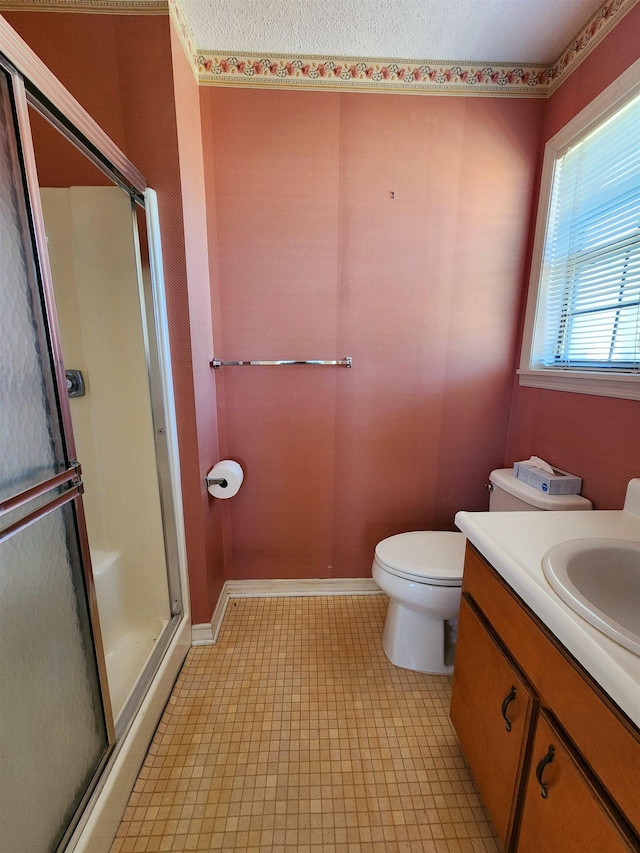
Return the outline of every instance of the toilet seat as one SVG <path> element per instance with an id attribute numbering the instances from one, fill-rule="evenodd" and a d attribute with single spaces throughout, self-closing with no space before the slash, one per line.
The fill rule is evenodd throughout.
<path id="1" fill-rule="evenodd" d="M 416 531 L 392 536 L 378 543 L 375 550 L 375 558 L 379 566 L 386 571 L 397 576 L 413 582 L 444 587 L 460 587 L 462 580 L 466 537 L 462 533 L 435 531 Z"/>

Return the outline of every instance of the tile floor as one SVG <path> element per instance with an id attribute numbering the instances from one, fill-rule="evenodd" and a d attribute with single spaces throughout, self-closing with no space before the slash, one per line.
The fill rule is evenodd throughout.
<path id="1" fill-rule="evenodd" d="M 380 640 L 388 601 L 381 595 L 294 598 L 236 599 L 230 602 L 217 645 L 191 649 L 132 794 L 111 853 L 137 853 L 141 851 L 244 851 L 250 853 L 365 853 L 413 851 L 424 853 L 499 853 L 499 847 L 448 718 L 450 678 L 414 673 L 396 668 L 385 659 Z"/>

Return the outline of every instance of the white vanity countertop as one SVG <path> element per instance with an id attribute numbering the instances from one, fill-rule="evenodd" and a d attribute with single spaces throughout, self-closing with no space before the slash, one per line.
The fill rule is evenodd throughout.
<path id="1" fill-rule="evenodd" d="M 477 549 L 635 724 L 640 728 L 640 657 L 615 642 L 593 627 L 567 606 L 551 587 L 543 574 L 542 559 L 545 552 L 553 546 L 567 540 L 591 537 L 613 538 L 640 541 L 640 516 L 624 511 L 531 512 L 457 512 L 455 523 Z"/>

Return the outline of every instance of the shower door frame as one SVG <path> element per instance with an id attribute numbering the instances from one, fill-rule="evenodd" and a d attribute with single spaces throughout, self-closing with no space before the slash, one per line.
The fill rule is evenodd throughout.
<path id="1" fill-rule="evenodd" d="M 174 638 L 185 619 L 190 623 L 187 601 L 186 561 L 179 476 L 179 463 L 162 272 L 160 240 L 155 193 L 149 189 L 143 176 L 5 20 L 0 15 L 0 67 L 7 73 L 13 98 L 36 263 L 40 279 L 46 324 L 52 352 L 52 367 L 70 470 L 52 479 L 59 482 L 79 476 L 56 312 L 55 301 L 29 116 L 30 107 L 35 109 L 116 184 L 128 193 L 132 201 L 132 224 L 136 247 L 141 315 L 146 355 L 167 569 L 170 618 L 120 715 L 117 727 L 113 720 L 91 560 L 81 495 L 82 483 L 60 497 L 74 501 L 84 574 L 109 745 L 59 846 L 61 851 L 78 840 L 87 819 L 87 806 L 94 804 L 116 760 L 119 749 Z M 135 205 L 145 210 L 151 279 L 149 284 L 143 282 Z"/>
<path id="2" fill-rule="evenodd" d="M 84 809 L 114 750 L 117 740 L 110 698 L 105 658 L 91 565 L 82 496 L 84 489 L 81 477 L 81 468 L 76 458 L 73 434 L 69 429 L 70 413 L 55 312 L 51 279 L 48 263 L 39 192 L 34 193 L 35 164 L 23 77 L 0 52 L 0 72 L 6 75 L 14 116 L 14 129 L 16 152 L 22 174 L 24 208 L 31 244 L 25 251 L 30 251 L 34 290 L 40 294 L 44 327 L 48 345 L 47 359 L 51 372 L 56 399 L 55 406 L 61 429 L 61 439 L 66 467 L 57 474 L 21 491 L 2 503 L 2 514 L 8 514 L 37 498 L 53 495 L 38 507 L 4 528 L 0 536 L 1 542 L 25 529 L 59 508 L 72 503 L 75 517 L 75 530 L 79 551 L 93 645 L 106 735 L 106 747 L 99 760 L 58 847 L 62 851 L 66 846 Z M 65 491 L 55 494 L 63 486 Z"/>
<path id="3" fill-rule="evenodd" d="M 139 171 L 0 15 L 0 57 L 4 56 L 3 66 L 12 76 L 20 136 L 23 141 L 25 166 L 39 263 L 47 302 L 47 312 L 54 322 L 49 324 L 55 349 L 56 375 L 65 434 L 73 436 L 60 343 L 57 328 L 53 282 L 48 257 L 44 224 L 28 112 L 29 105 L 55 126 L 68 140 L 109 178 L 129 194 L 132 200 L 144 210 L 147 217 L 151 287 L 145 289 L 140 275 L 141 314 L 147 346 L 147 360 L 164 530 L 170 532 L 166 542 L 171 616 L 180 615 L 183 610 L 184 599 L 176 523 L 176 503 L 169 487 L 172 478 L 171 449 L 164 419 L 167 407 L 173 403 L 170 381 L 171 365 L 162 352 L 167 329 L 156 328 L 163 325 L 164 303 L 161 260 L 155 196 Z M 149 352 L 158 354 L 158 365 L 150 363 Z M 138 248 L 137 223 L 133 214 L 134 231 Z M 76 453 L 70 441 L 70 452 Z"/>
<path id="4" fill-rule="evenodd" d="M 171 617 L 179 616 L 183 610 L 183 588 L 181 576 L 175 503 L 171 489 L 171 454 L 165 420 L 169 401 L 174 404 L 170 384 L 163 380 L 172 378 L 170 360 L 163 357 L 163 342 L 168 343 L 168 332 L 163 326 L 165 310 L 162 275 L 162 263 L 155 193 L 149 188 L 143 176 L 66 90 L 62 89 L 63 99 L 57 90 L 41 91 L 46 79 L 35 82 L 25 77 L 23 81 L 25 106 L 34 108 L 101 171 L 129 195 L 133 203 L 144 210 L 146 219 L 151 277 L 150 287 L 145 285 L 140 268 L 138 229 L 135 213 L 132 207 L 132 224 L 136 248 L 141 309 L 154 433 L 168 577 Z M 36 238 L 43 267 L 43 276 L 51 304 L 55 305 L 52 277 L 49 265 L 36 169 L 35 158 L 27 175 L 30 194 L 34 194 L 34 218 L 37 222 Z M 63 409 L 64 429 L 72 435 L 71 415 L 65 392 Z M 66 389 L 60 344 L 58 339 L 56 357 L 60 381 Z M 23 123 L 29 130 L 28 111 Z M 0 25 L 0 52 L 2 52 L 2 29 Z M 67 107 L 72 117 L 63 112 Z"/>

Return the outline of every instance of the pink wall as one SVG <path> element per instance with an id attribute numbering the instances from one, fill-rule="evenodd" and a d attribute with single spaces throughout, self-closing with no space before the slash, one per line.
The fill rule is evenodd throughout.
<path id="1" fill-rule="evenodd" d="M 107 15 L 27 12 L 7 12 L 4 16 L 142 172 L 158 194 L 181 460 L 183 496 L 194 623 L 209 619 L 223 581 L 219 522 L 203 488 L 204 474 L 218 453 L 213 401 L 213 383 L 209 369 L 203 370 L 202 361 L 210 358 L 211 339 L 205 227 L 198 224 L 206 218 L 202 194 L 202 157 L 199 142 L 198 93 L 193 75 L 179 48 L 172 56 L 171 30 L 168 16 Z"/>
<path id="2" fill-rule="evenodd" d="M 208 620 L 223 581 L 222 548 L 227 578 L 368 576 L 375 542 L 390 534 L 417 528 L 450 528 L 457 509 L 486 509 L 485 480 L 490 469 L 536 453 L 584 476 L 584 491 L 599 507 L 620 506 L 627 479 L 640 473 L 640 406 L 634 402 L 513 387 L 522 299 L 542 143 L 639 56 L 640 9 L 638 5 L 547 102 L 527 99 L 426 97 L 198 88 L 166 17 L 7 13 L 8 19 L 144 173 L 159 194 L 182 465 L 185 514 L 194 622 Z M 211 372 L 211 318 L 216 356 L 225 358 L 354 357 L 354 368 L 229 368 Z M 203 488 L 204 473 L 218 457 L 240 460 L 246 471 L 245 486 L 232 502 L 211 502 Z"/>
<path id="3" fill-rule="evenodd" d="M 586 395 L 520 387 L 516 381 L 506 457 L 507 464 L 534 454 L 547 459 L 553 464 L 577 474 L 583 478 L 583 494 L 592 500 L 597 509 L 619 509 L 622 505 L 628 480 L 640 475 L 640 402 Z M 545 142 L 640 57 L 640 6 L 636 6 L 586 59 L 548 101 L 544 131 Z"/>
<path id="4" fill-rule="evenodd" d="M 199 90 L 192 68 L 186 57 L 176 31 L 171 27 L 171 42 L 174 76 L 175 99 L 187 273 L 188 298 L 197 446 L 197 454 L 193 454 L 191 448 L 181 451 L 181 459 L 187 454 L 196 455 L 200 503 L 200 516 L 203 527 L 204 561 L 197 563 L 198 573 L 191 567 L 190 580 L 194 623 L 208 621 L 218 599 L 224 580 L 221 501 L 213 501 L 206 488 L 206 474 L 219 458 L 218 429 L 216 410 L 216 380 L 210 365 L 213 352 L 211 289 L 209 279 L 209 250 Z"/>
<path id="5" fill-rule="evenodd" d="M 221 453 L 241 461 L 247 473 L 244 487 L 226 507 L 226 573 L 236 577 L 369 576 L 374 545 L 383 537 L 414 528 L 450 528 L 455 510 L 486 508 L 485 477 L 504 459 L 528 225 L 544 115 L 544 102 L 511 99 L 415 98 L 367 94 L 301 93 L 207 88 L 202 90 L 205 163 L 216 163 L 208 188 L 208 210 L 216 216 L 221 324 L 216 334 L 216 355 L 225 358 L 354 358 L 354 368 L 228 368 L 220 371 L 224 384 Z"/>
<path id="6" fill-rule="evenodd" d="M 29 114 L 37 165 L 39 185 L 43 187 L 99 186 L 109 186 L 113 183 L 89 159 L 67 140 L 64 136 L 36 111 L 32 109 Z"/>

